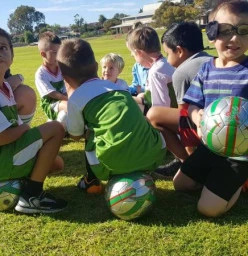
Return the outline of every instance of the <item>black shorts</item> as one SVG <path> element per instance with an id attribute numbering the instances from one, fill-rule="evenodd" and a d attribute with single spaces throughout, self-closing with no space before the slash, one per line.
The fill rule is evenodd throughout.
<path id="1" fill-rule="evenodd" d="M 229 201 L 237 190 L 242 186 L 248 177 L 248 162 L 244 161 L 239 161 L 217 155 L 212 152 L 202 144 L 197 147 L 197 148 L 186 160 L 181 166 L 181 170 L 183 173 L 197 182 L 205 186 L 212 192 L 227 201 Z"/>

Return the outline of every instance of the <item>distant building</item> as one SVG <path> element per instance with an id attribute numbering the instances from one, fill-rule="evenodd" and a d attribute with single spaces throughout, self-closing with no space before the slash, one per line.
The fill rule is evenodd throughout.
<path id="1" fill-rule="evenodd" d="M 152 18 L 155 13 L 155 12 L 161 5 L 163 1 L 160 2 L 151 4 L 144 5 L 143 8 L 143 12 L 141 13 L 139 13 L 133 16 L 128 16 L 121 19 L 122 21 L 123 22 L 119 25 L 117 25 L 110 28 L 112 29 L 116 29 L 117 33 L 125 33 L 129 31 L 136 22 L 140 22 L 146 25 L 148 25 L 152 23 Z"/>

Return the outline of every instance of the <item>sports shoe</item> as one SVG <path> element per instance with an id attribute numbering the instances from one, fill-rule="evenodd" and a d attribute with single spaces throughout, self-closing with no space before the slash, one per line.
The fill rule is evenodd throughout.
<path id="1" fill-rule="evenodd" d="M 61 199 L 56 199 L 55 197 L 48 193 L 44 192 L 43 191 L 39 197 L 31 197 L 27 194 L 21 194 L 18 202 L 16 206 L 15 205 L 15 210 L 19 212 L 28 214 L 41 213 L 55 213 L 61 211 L 66 207 L 67 203 L 65 200 Z"/>
<path id="2" fill-rule="evenodd" d="M 103 187 L 99 179 L 94 179 L 90 181 L 88 181 L 87 176 L 83 176 L 79 182 L 77 186 L 78 188 L 87 192 L 87 193 L 94 194 L 99 194 L 103 192 Z"/>
<path id="3" fill-rule="evenodd" d="M 177 172 L 181 166 L 181 161 L 177 159 L 175 159 L 173 160 L 164 166 L 160 167 L 159 167 L 154 171 L 152 175 L 154 178 L 163 180 L 164 179 L 172 179 Z"/>

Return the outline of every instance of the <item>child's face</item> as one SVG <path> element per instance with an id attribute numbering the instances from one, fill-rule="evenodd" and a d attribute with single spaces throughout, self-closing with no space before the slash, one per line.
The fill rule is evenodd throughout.
<path id="1" fill-rule="evenodd" d="M 120 74 L 120 71 L 117 64 L 112 62 L 105 62 L 103 66 L 102 67 L 102 79 L 107 80 L 109 80 L 115 83 L 117 79 L 119 74 Z"/>
<path id="2" fill-rule="evenodd" d="M 215 41 L 215 45 L 220 61 L 225 65 L 228 63 L 239 63 L 245 59 L 246 58 L 244 54 L 248 49 L 248 35 L 239 35 L 235 32 L 224 35 L 219 34 L 216 40 Z M 216 22 L 217 20 L 219 24 L 225 23 L 230 24 L 233 26 L 237 26 L 243 24 L 248 24 L 248 15 L 241 14 L 237 16 L 224 9 L 220 9 L 222 10 L 219 10 L 215 18 Z M 223 29 L 225 29 L 223 25 L 219 25 L 220 32 Z"/>
<path id="3" fill-rule="evenodd" d="M 179 51 L 177 49 L 174 51 L 170 48 L 168 47 L 166 43 L 163 43 L 162 46 L 167 58 L 168 63 L 172 66 L 177 68 L 183 61 L 182 59 L 181 61 L 181 56 Z"/>
<path id="4" fill-rule="evenodd" d="M 1 36 L 0 37 L 0 70 L 1 76 L 5 74 L 5 73 L 12 63 L 13 58 L 9 44 L 6 38 Z"/>
<path id="5" fill-rule="evenodd" d="M 43 52 L 44 55 L 43 56 L 45 59 L 46 63 L 52 65 L 57 64 L 56 58 L 58 50 L 60 46 L 59 44 L 50 44 L 50 45 L 47 50 Z"/>

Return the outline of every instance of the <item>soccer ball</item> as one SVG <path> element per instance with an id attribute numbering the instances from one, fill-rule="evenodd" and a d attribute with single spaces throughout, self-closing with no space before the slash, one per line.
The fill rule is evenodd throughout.
<path id="1" fill-rule="evenodd" d="M 20 191 L 21 187 L 21 182 L 18 180 L 10 180 L 8 181 L 0 182 L 0 211 L 8 210 L 9 209 L 13 208 L 16 204 L 19 198 Z"/>
<path id="2" fill-rule="evenodd" d="M 155 200 L 155 184 L 151 176 L 143 172 L 135 172 L 127 174 L 113 176 L 109 181 L 106 187 L 106 194 L 105 194 L 108 205 L 110 209 L 113 214 L 121 219 L 126 220 L 130 220 L 138 218 L 142 216 L 149 210 L 150 210 Z"/>
<path id="3" fill-rule="evenodd" d="M 218 99 L 213 102 L 205 109 L 202 118 L 201 125 L 202 140 L 205 145 L 212 151 L 220 155 L 228 157 L 243 156 L 248 155 L 248 100 L 240 97 L 229 96 Z"/>

